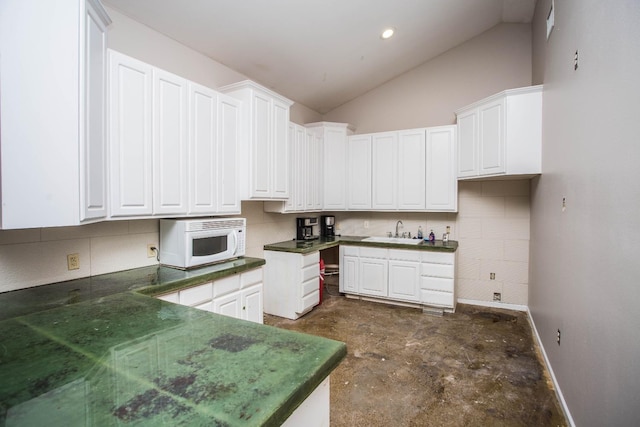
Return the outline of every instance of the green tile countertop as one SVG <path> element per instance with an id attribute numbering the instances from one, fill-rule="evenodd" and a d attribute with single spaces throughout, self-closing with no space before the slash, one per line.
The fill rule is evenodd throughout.
<path id="1" fill-rule="evenodd" d="M 451 240 L 445 242 L 438 240 L 432 243 L 427 241 L 422 241 L 417 244 L 412 244 L 363 241 L 369 236 L 337 236 L 332 238 L 328 238 L 322 237 L 318 239 L 302 241 L 297 240 L 293 240 L 264 245 L 264 250 L 288 252 L 305 254 L 341 245 L 351 245 L 375 247 L 398 249 L 404 249 L 434 251 L 445 252 L 455 252 L 458 247 L 458 242 Z"/>
<path id="2" fill-rule="evenodd" d="M 187 272 L 163 267 L 149 267 L 29 289 L 0 294 L 1 315 L 0 328 L 0 425 L 63 425 L 67 426 L 164 425 L 261 426 L 280 425 L 295 409 L 330 373 L 347 354 L 344 343 L 249 322 L 162 301 L 147 295 L 166 292 L 226 275 L 230 271 L 255 268 L 263 264 L 265 260 L 245 258 L 229 265 L 227 270 L 214 266 Z M 34 308 L 27 310 L 25 299 L 34 296 Z"/>

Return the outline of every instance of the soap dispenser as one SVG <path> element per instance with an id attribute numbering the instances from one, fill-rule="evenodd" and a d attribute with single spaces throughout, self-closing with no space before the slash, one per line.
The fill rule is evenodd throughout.
<path id="1" fill-rule="evenodd" d="M 429 241 L 431 242 L 435 242 L 435 235 L 433 231 L 432 229 L 429 235 Z"/>
<path id="2" fill-rule="evenodd" d="M 423 239 L 423 234 L 422 227 L 420 226 L 418 227 L 417 238 L 419 239 Z"/>

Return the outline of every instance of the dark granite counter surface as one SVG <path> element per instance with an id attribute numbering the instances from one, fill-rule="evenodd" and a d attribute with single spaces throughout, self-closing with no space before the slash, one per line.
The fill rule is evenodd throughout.
<path id="1" fill-rule="evenodd" d="M 149 267 L 0 294 L 1 321 L 0 330 L 0 425 L 63 425 L 67 426 L 164 425 L 253 426 L 281 424 L 339 363 L 346 354 L 346 346 L 340 342 L 270 327 L 173 304 L 146 296 L 159 294 L 261 266 L 265 260 L 245 258 L 231 262 L 225 269 L 221 264 L 187 272 L 163 267 Z"/>
<path id="2" fill-rule="evenodd" d="M 434 242 L 422 241 L 416 244 L 412 243 L 410 244 L 398 242 L 365 241 L 369 236 L 337 236 L 332 238 L 322 237 L 318 239 L 301 241 L 297 240 L 291 240 L 265 245 L 263 250 L 279 251 L 306 254 L 340 245 L 351 245 L 399 249 L 421 250 L 445 252 L 455 252 L 458 247 L 458 242 L 451 240 L 444 242 L 438 239 Z"/>

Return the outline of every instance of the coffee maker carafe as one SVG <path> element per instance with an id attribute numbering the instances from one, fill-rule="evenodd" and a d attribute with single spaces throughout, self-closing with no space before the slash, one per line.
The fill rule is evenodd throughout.
<path id="1" fill-rule="evenodd" d="M 319 237 L 313 234 L 313 227 L 318 225 L 318 221 L 317 217 L 304 217 L 296 219 L 296 240 L 309 240 L 316 239 Z"/>
<path id="2" fill-rule="evenodd" d="M 321 237 L 335 237 L 335 216 L 323 215 L 321 218 Z"/>

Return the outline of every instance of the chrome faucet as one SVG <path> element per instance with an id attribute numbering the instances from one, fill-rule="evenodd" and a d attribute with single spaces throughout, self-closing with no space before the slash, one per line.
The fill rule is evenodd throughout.
<path id="1" fill-rule="evenodd" d="M 402 221 L 400 220 L 398 220 L 396 224 L 396 228 L 395 237 L 399 237 L 398 229 L 399 225 L 403 225 Z"/>

